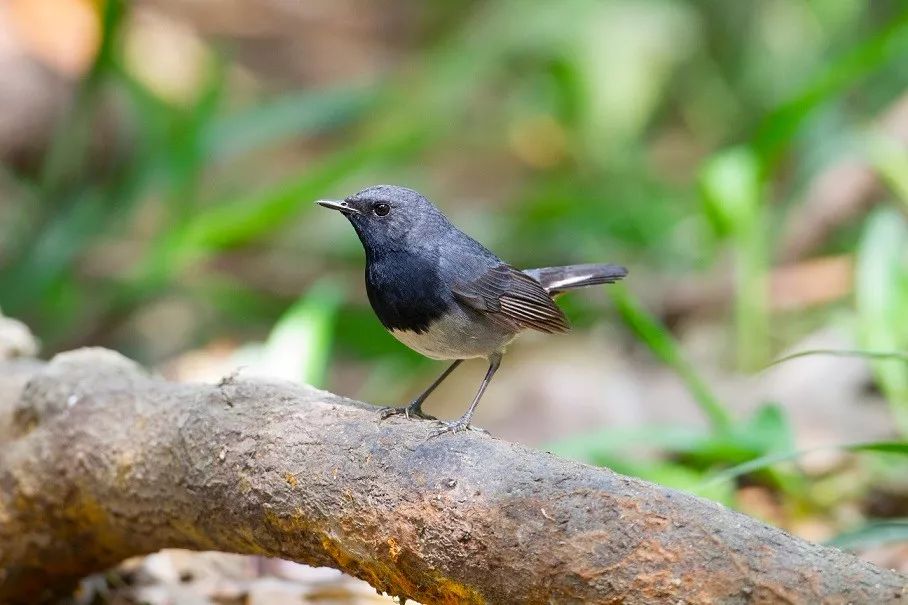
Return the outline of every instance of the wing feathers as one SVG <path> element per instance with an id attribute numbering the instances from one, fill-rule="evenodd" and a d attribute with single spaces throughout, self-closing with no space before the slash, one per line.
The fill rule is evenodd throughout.
<path id="1" fill-rule="evenodd" d="M 551 333 L 568 331 L 569 327 L 563 313 L 543 287 L 533 278 L 504 263 L 489 270 L 479 278 L 467 284 L 459 284 L 453 288 L 454 294 L 464 303 L 478 310 L 488 312 L 489 316 L 505 322 L 512 326 L 529 328 Z"/>
<path id="2" fill-rule="evenodd" d="M 568 331 L 569 327 L 562 311 L 553 301 L 552 297 L 566 290 L 600 284 L 613 283 L 627 275 L 625 267 L 609 264 L 591 264 L 531 269 L 522 272 L 506 264 L 500 264 L 486 271 L 482 276 L 467 283 L 457 284 L 453 289 L 454 295 L 463 303 L 515 328 L 529 328 L 551 333 Z"/>

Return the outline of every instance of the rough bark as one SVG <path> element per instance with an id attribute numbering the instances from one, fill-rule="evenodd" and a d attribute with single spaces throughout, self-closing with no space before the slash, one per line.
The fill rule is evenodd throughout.
<path id="1" fill-rule="evenodd" d="M 44 367 L 32 361 L 0 364 L 0 602 L 34 603 L 72 585 L 77 579 L 133 555 L 174 547 L 267 555 L 341 569 L 388 593 L 431 603 L 729 603 L 772 602 L 885 603 L 908 598 L 908 579 L 834 549 L 811 544 L 708 501 L 473 432 L 427 439 L 432 424 L 399 418 L 377 423 L 374 408 L 320 391 L 288 384 L 237 381 L 222 387 L 170 383 L 147 375 L 131 362 L 111 352 L 87 350 L 61 355 Z"/>

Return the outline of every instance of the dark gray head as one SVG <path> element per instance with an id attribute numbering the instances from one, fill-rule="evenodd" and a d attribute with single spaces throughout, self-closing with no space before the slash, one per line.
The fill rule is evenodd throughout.
<path id="1" fill-rule="evenodd" d="M 389 185 L 377 185 L 365 189 L 341 201 L 318 200 L 319 205 L 339 211 L 345 215 L 354 227 L 368 254 L 379 254 L 384 251 L 410 249 L 438 239 L 446 230 L 452 228 L 447 220 L 433 204 L 418 192 L 404 187 Z"/>

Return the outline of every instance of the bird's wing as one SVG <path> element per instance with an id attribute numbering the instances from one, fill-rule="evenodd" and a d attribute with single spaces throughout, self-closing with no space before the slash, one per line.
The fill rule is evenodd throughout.
<path id="1" fill-rule="evenodd" d="M 543 287 L 533 278 L 506 264 L 502 263 L 489 269 L 476 279 L 456 282 L 452 290 L 456 298 L 463 303 L 511 326 L 530 328 L 549 333 L 565 332 L 570 328 L 563 313 Z"/>

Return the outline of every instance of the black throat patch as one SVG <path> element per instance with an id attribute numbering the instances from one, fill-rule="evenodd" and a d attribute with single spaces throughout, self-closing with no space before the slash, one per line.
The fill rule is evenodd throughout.
<path id="1" fill-rule="evenodd" d="M 382 324 L 389 330 L 403 330 L 424 334 L 434 321 L 443 316 L 455 302 L 449 288 L 443 282 L 437 272 L 437 265 L 423 260 L 416 255 L 404 253 L 384 254 L 379 259 L 367 259 L 366 274 L 367 294 L 372 307 Z"/>

